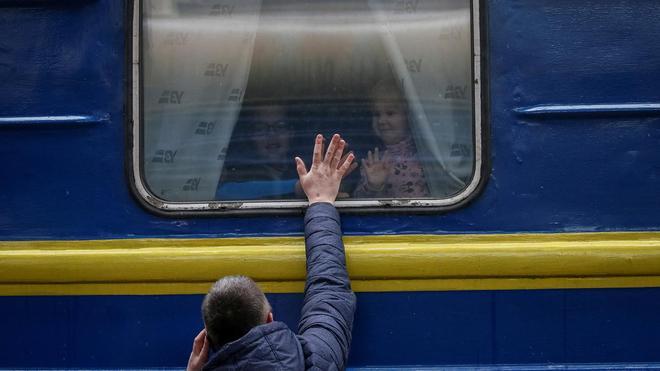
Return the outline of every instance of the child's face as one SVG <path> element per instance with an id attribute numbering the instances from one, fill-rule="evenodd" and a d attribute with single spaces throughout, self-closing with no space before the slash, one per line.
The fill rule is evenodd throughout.
<path id="1" fill-rule="evenodd" d="M 409 136 L 407 120 L 407 114 L 402 104 L 394 101 L 379 101 L 374 103 L 373 107 L 372 122 L 372 128 L 377 135 L 386 145 L 397 144 Z"/>

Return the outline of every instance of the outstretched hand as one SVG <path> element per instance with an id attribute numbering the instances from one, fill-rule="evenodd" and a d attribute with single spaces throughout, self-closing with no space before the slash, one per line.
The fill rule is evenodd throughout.
<path id="1" fill-rule="evenodd" d="M 195 338 L 193 343 L 193 347 L 190 355 L 186 371 L 201 371 L 202 368 L 207 361 L 208 357 L 209 348 L 209 344 L 208 340 L 206 336 L 206 331 L 204 328 Z"/>
<path id="2" fill-rule="evenodd" d="M 338 134 L 334 133 L 324 157 L 323 152 L 323 136 L 318 134 L 315 141 L 312 164 L 309 172 L 300 157 L 295 158 L 297 171 L 299 176 L 301 186 L 308 199 L 309 203 L 324 202 L 334 203 L 338 193 L 340 184 L 343 177 L 355 167 L 350 166 L 354 158 L 354 154 L 350 153 L 342 158 L 342 156 L 346 143 Z"/>
<path id="3" fill-rule="evenodd" d="M 380 155 L 379 148 L 376 147 L 373 152 L 369 150 L 367 158 L 361 160 L 363 168 L 367 177 L 367 183 L 370 189 L 375 190 L 381 190 L 384 186 L 389 175 L 391 166 L 390 162 L 386 159 L 387 153 Z"/>

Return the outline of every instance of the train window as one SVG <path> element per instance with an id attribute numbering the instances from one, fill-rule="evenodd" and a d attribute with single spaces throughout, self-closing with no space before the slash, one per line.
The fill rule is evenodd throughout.
<path id="1" fill-rule="evenodd" d="M 145 0 L 136 5 L 134 48 L 134 167 L 138 191 L 154 205 L 167 210 L 298 208 L 304 205 L 304 195 L 298 191 L 293 156 L 299 155 L 309 163 L 314 134 L 341 133 L 358 159 L 359 167 L 344 180 L 339 207 L 354 208 L 449 206 L 464 200 L 475 190 L 482 168 L 478 40 L 478 5 L 468 0 L 336 0 L 323 2 L 308 0 Z"/>

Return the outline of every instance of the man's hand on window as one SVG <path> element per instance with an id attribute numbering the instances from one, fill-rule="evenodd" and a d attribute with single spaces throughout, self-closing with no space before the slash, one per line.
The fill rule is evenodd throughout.
<path id="1" fill-rule="evenodd" d="M 318 134 L 315 141 L 312 164 L 309 173 L 304 163 L 298 156 L 295 159 L 301 187 L 306 195 L 310 204 L 318 202 L 323 202 L 334 203 L 337 196 L 342 178 L 356 167 L 351 165 L 354 159 L 354 154 L 350 153 L 342 157 L 346 143 L 339 135 L 334 133 L 324 157 L 323 152 L 323 136 Z"/>

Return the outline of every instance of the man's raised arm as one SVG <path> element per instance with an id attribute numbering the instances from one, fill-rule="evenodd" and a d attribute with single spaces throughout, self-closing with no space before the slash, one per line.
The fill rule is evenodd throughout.
<path id="1" fill-rule="evenodd" d="M 356 303 L 355 296 L 351 289 L 349 278 L 346 268 L 344 248 L 342 241 L 339 214 L 333 205 L 337 195 L 342 178 L 356 167 L 352 163 L 355 156 L 351 153 L 341 157 L 346 144 L 336 133 L 332 138 L 324 157 L 323 152 L 323 136 L 317 135 L 315 143 L 312 165 L 308 173 L 301 158 L 295 158 L 301 186 L 308 198 L 310 205 L 305 216 L 305 228 L 307 267 L 307 278 L 305 288 L 305 297 L 299 325 L 299 335 L 307 361 L 306 368 L 317 367 L 324 370 L 344 369 L 350 348 L 352 327 Z"/>

